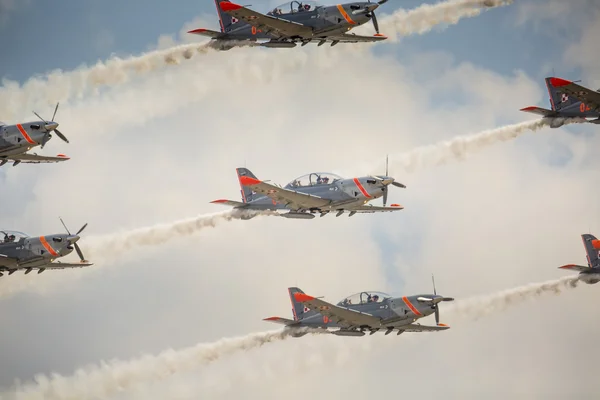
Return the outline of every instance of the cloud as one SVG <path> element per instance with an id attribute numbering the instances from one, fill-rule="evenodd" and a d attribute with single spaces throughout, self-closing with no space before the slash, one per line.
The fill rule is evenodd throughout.
<path id="1" fill-rule="evenodd" d="M 158 245 L 131 250 L 107 269 L 100 263 L 87 270 L 55 272 L 65 283 L 44 294 L 24 293 L 0 303 L 0 324 L 7 340 L 1 342 L 0 385 L 9 386 L 14 378 L 29 380 L 38 372 L 70 374 L 80 366 L 115 358 L 126 359 L 268 329 L 262 318 L 274 315 L 291 316 L 286 288 L 292 285 L 332 302 L 359 290 L 374 289 L 399 294 L 430 292 L 430 273 L 435 273 L 438 293 L 461 299 L 569 275 L 555 267 L 585 260 L 578 234 L 593 230 L 600 213 L 595 200 L 599 141 L 593 126 L 578 126 L 581 135 L 572 135 L 571 128 L 545 129 L 471 153 L 462 161 L 416 171 L 390 171 L 409 188 L 390 192 L 390 200 L 406 207 L 401 213 L 318 218 L 307 222 L 268 217 L 230 223 Z M 61 229 L 54 215 L 62 215 L 66 221 L 88 221 L 87 235 L 106 234 L 222 210 L 208 201 L 218 198 L 240 198 L 234 167 L 245 165 L 259 177 L 283 184 L 311 170 L 350 170 L 360 173 L 375 160 L 462 135 L 530 119 L 518 110 L 520 104 L 537 103 L 546 93 L 523 71 L 507 76 L 437 54 L 421 54 L 406 62 L 376 55 L 366 47 L 297 49 L 292 53 L 239 50 L 182 63 L 178 68 L 158 71 L 67 103 L 61 111 L 61 130 L 70 137 L 70 162 L 38 168 L 13 168 L 4 185 L 7 193 L 28 193 L 28 200 L 7 196 L 0 211 L 0 219 L 33 234 Z M 597 287 L 582 286 L 559 297 L 542 298 L 472 322 L 453 321 L 449 308 L 441 310 L 442 321 L 453 324 L 450 330 L 436 334 L 373 336 L 362 338 L 303 337 L 224 357 L 206 366 L 113 396 L 117 398 L 259 398 L 324 396 L 339 398 L 364 395 L 398 396 L 399 386 L 380 382 L 401 382 L 402 394 L 431 398 L 503 398 L 509 395 L 532 398 L 551 396 L 590 397 L 597 392 L 594 363 L 600 354 L 596 347 L 581 345 L 600 332 L 593 306 Z M 567 148 L 569 156 L 559 168 L 552 162 L 558 149 Z M 460 84 L 477 77 L 477 89 Z M 51 278 L 48 272 L 36 277 L 41 285 Z M 54 140 L 47 145 L 53 150 L 64 144 Z M 86 236 L 79 242 L 85 252 Z"/>

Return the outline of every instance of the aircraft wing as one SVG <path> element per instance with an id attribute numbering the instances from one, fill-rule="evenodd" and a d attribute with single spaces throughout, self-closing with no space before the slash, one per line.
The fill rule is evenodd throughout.
<path id="1" fill-rule="evenodd" d="M 559 78 L 551 78 L 550 82 L 557 90 L 566 94 L 574 97 L 581 101 L 592 110 L 600 110 L 600 92 L 589 89 L 577 84 L 570 81 Z"/>
<path id="2" fill-rule="evenodd" d="M 341 35 L 327 36 L 327 40 L 338 41 L 344 43 L 370 42 L 376 42 L 386 40 L 387 36 L 379 34 L 380 35 L 367 36 L 357 35 L 353 33 L 345 33 Z"/>
<path id="3" fill-rule="evenodd" d="M 381 319 L 370 314 L 364 313 L 346 308 L 337 306 L 324 301 L 302 293 L 293 293 L 296 300 L 306 305 L 308 308 L 328 317 L 332 322 L 336 322 L 341 326 L 347 328 L 357 327 L 359 326 L 380 327 L 380 323 Z"/>
<path id="4" fill-rule="evenodd" d="M 445 325 L 441 324 L 437 326 L 428 326 L 417 324 L 410 324 L 403 326 L 397 328 L 399 329 L 408 332 L 432 332 L 445 330 L 449 329 L 449 327 Z"/>
<path id="5" fill-rule="evenodd" d="M 275 201 L 286 205 L 294 210 L 302 209 L 319 208 L 327 206 L 331 204 L 331 200 L 325 199 L 321 197 L 298 192 L 286 189 L 246 176 L 241 176 L 240 181 L 242 185 L 250 187 L 254 192 L 264 194 Z"/>
<path id="6" fill-rule="evenodd" d="M 404 208 L 400 205 L 392 205 L 391 207 L 387 207 L 367 205 L 362 205 L 360 206 L 354 207 L 350 207 L 346 210 L 352 211 L 356 211 L 358 213 L 364 213 L 385 212 L 389 212 L 402 210 Z"/>
<path id="7" fill-rule="evenodd" d="M 0 254 L 0 266 L 8 267 L 9 266 L 13 266 L 17 261 L 17 259 L 9 257 L 8 256 L 4 254 Z"/>
<path id="8" fill-rule="evenodd" d="M 46 265 L 34 268 L 35 269 L 42 269 L 40 268 L 49 269 L 59 269 L 72 268 L 87 267 L 93 265 L 92 263 L 83 262 L 75 263 L 54 262 Z"/>
<path id="9" fill-rule="evenodd" d="M 2 158 L 14 161 L 19 161 L 23 163 L 49 163 L 65 161 L 71 159 L 64 155 L 60 154 L 55 157 L 49 156 L 42 156 L 35 154 L 31 154 L 23 153 L 25 154 L 12 155 L 0 158 L 0 162 Z"/>
<path id="10" fill-rule="evenodd" d="M 312 37 L 312 28 L 302 24 L 262 14 L 234 3 L 227 1 L 221 1 L 220 8 L 226 13 L 246 22 L 247 23 L 266 33 L 270 33 L 280 37 L 303 36 Z"/>

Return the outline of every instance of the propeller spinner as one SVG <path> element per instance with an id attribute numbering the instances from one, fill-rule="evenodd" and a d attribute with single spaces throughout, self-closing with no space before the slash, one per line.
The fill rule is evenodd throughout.
<path id="1" fill-rule="evenodd" d="M 67 143 L 69 143 L 68 139 L 57 129 L 59 123 L 53 122 L 59 106 L 59 103 L 57 102 L 52 118 L 50 122 L 47 121 L 34 111 L 32 112 L 45 123 L 46 134 L 45 134 L 41 144 L 41 148 L 44 148 L 45 145 L 50 138 L 50 133 L 55 132 L 61 139 Z"/>
<path id="2" fill-rule="evenodd" d="M 59 216 L 59 218 L 65 229 L 69 235 L 68 239 L 75 248 L 76 251 L 81 260 L 81 262 L 87 262 L 87 261 L 84 257 L 82 252 L 77 242 L 80 238 L 80 233 L 87 227 L 88 223 L 86 223 L 79 229 L 75 235 L 72 235 L 63 220 Z"/>
<path id="3" fill-rule="evenodd" d="M 396 183 L 394 178 L 388 175 L 388 168 L 389 164 L 388 156 L 386 156 L 386 167 L 385 176 L 370 176 L 379 181 L 383 186 L 382 190 L 383 192 L 383 206 L 385 207 L 387 203 L 388 191 L 388 185 L 392 184 L 391 185 L 402 188 L 407 188 L 404 184 L 397 182 Z"/>

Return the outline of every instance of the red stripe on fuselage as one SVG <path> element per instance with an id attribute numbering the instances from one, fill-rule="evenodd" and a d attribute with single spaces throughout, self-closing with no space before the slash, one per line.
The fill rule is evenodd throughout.
<path id="1" fill-rule="evenodd" d="M 362 185 L 358 179 L 359 178 L 354 178 L 353 180 L 354 182 L 357 186 L 363 195 L 368 198 L 372 198 Z"/>
<path id="2" fill-rule="evenodd" d="M 43 246 L 50 254 L 54 256 L 58 256 L 58 254 L 49 244 L 46 240 L 44 236 L 40 236 L 40 241 Z"/>
<path id="3" fill-rule="evenodd" d="M 21 124 L 17 124 L 16 126 L 27 142 L 31 144 L 36 144 L 36 142 L 32 140 L 30 136 L 28 135 L 26 131 Z"/>
<path id="4" fill-rule="evenodd" d="M 422 315 L 414 305 L 410 302 L 406 296 L 401 299 L 404 301 L 404 302 L 411 310 L 415 315 L 420 316 Z"/>

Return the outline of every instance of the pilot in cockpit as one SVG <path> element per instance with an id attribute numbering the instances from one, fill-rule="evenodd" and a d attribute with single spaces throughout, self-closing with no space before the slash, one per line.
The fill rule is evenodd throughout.
<path id="1" fill-rule="evenodd" d="M 307 11 L 309 11 L 311 6 L 309 5 L 311 4 L 305 4 L 304 6 L 304 10 Z"/>
<path id="2" fill-rule="evenodd" d="M 6 243 L 14 242 L 15 240 L 15 235 L 9 235 L 5 234 L 4 241 Z"/>
<path id="3" fill-rule="evenodd" d="M 302 3 L 298 3 L 298 12 L 304 11 L 304 5 L 303 7 Z"/>
<path id="4" fill-rule="evenodd" d="M 329 180 L 329 177 L 323 177 L 322 179 L 322 183 L 324 184 L 328 184 Z"/>
<path id="5" fill-rule="evenodd" d="M 378 302 L 379 296 L 377 295 L 373 295 L 372 300 L 372 302 Z"/>

